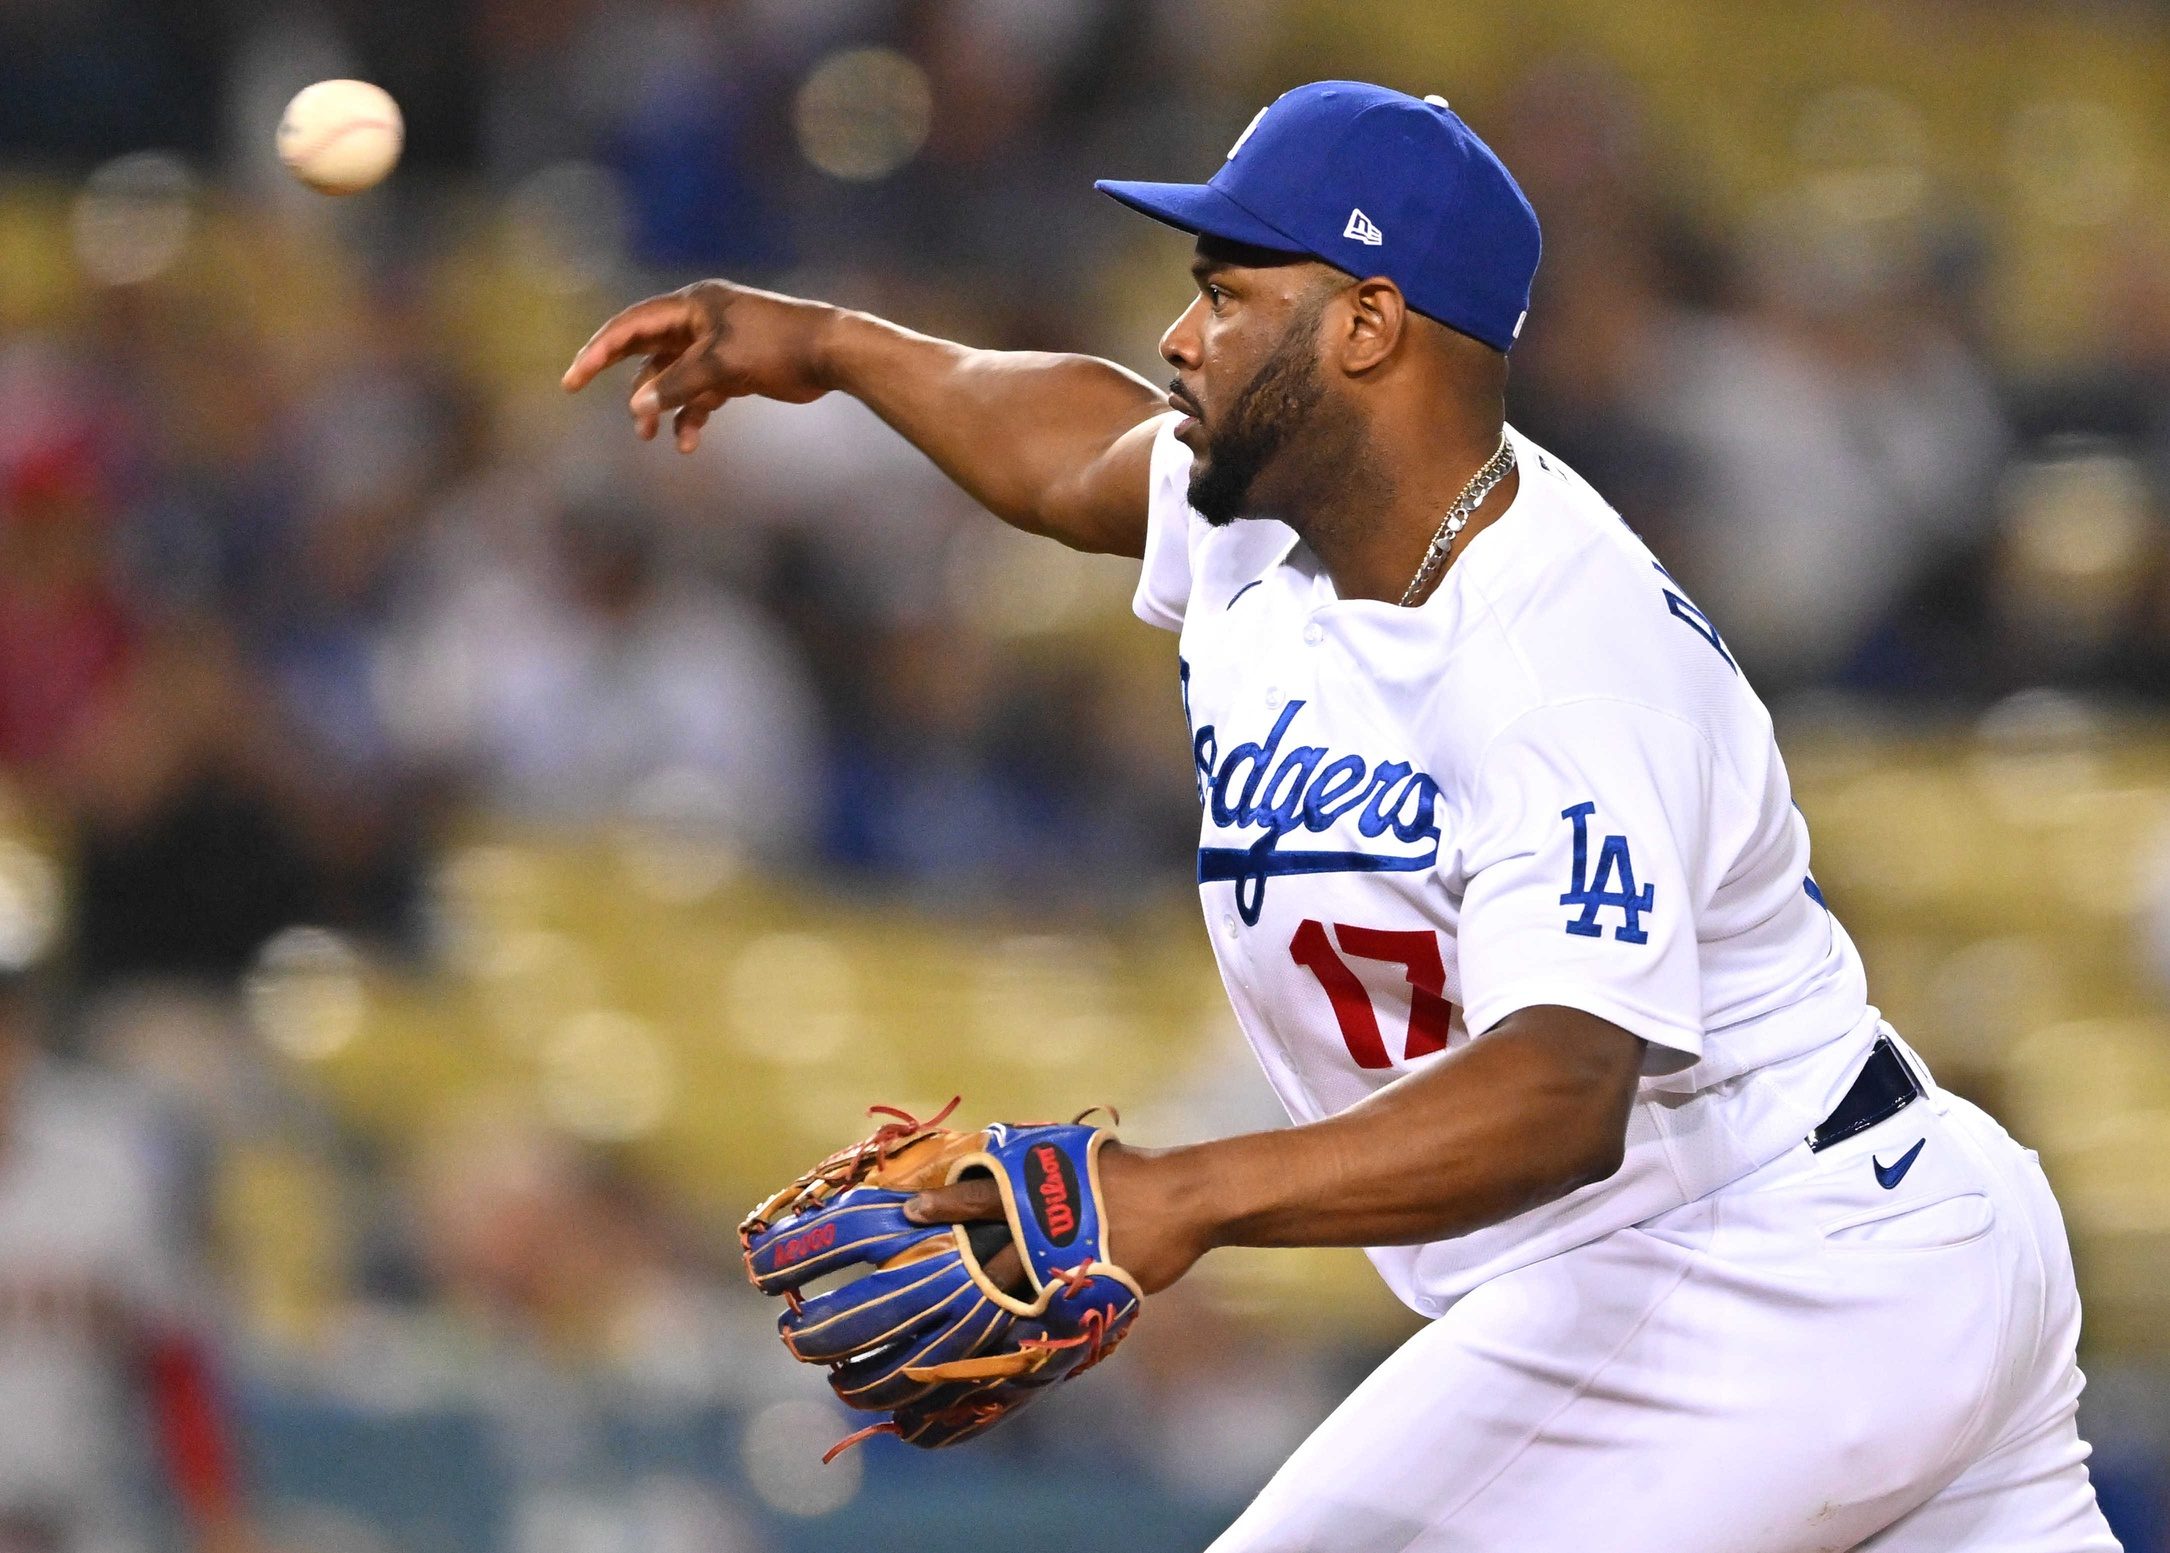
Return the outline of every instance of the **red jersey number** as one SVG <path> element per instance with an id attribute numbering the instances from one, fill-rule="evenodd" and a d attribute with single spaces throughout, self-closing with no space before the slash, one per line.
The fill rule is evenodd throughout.
<path id="1" fill-rule="evenodd" d="M 1445 972 L 1436 931 L 1390 930 L 1334 924 L 1331 938 L 1327 926 L 1313 918 L 1301 922 L 1289 946 L 1295 963 L 1312 973 L 1327 994 L 1346 1045 L 1359 1068 L 1380 1069 L 1392 1067 L 1369 993 L 1343 956 L 1401 965 L 1411 989 L 1411 1006 L 1403 1053 L 1405 1061 L 1445 1049 L 1453 1008 L 1444 996 Z"/>

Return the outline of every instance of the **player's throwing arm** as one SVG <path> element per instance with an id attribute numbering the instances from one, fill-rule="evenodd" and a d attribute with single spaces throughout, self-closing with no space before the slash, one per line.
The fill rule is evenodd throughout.
<path id="1" fill-rule="evenodd" d="M 669 417 L 678 450 L 692 453 L 707 420 L 733 398 L 756 396 L 800 404 L 837 390 L 859 398 L 1004 522 L 1083 550 L 1139 556 L 1143 551 L 1152 417 L 1168 407 L 1159 390 L 1109 361 L 1075 355 L 980 350 L 918 334 L 867 314 L 710 279 L 636 304 L 609 320 L 577 354 L 562 381 L 576 391 L 616 362 L 640 357 L 629 405 L 638 436 L 652 440 Z"/>

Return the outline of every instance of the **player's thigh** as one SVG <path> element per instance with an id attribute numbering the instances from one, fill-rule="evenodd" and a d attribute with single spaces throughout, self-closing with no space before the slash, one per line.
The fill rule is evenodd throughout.
<path id="1" fill-rule="evenodd" d="M 1493 1281 L 1459 1302 L 1388 1357 L 1302 1444 L 1211 1553 L 1289 1553 L 1313 1549 L 1355 1553 L 1420 1546 L 1471 1494 L 1518 1457 L 1674 1294 L 1695 1260 L 1689 1252 L 1629 1231 Z"/>
<path id="2" fill-rule="evenodd" d="M 2004 1267 L 1996 1236 L 1923 1227 L 1927 1243 L 1896 1251 L 1888 1239 L 1826 1244 L 1813 1225 L 1802 1231 L 1782 1193 L 1756 1203 L 1719 1196 L 1667 1217 L 1663 1234 L 1628 1231 L 1489 1283 L 1395 1353 L 1298 1451 L 1213 1553 L 1369 1553 L 1374 1550 L 1660 1553 L 1789 1553 L 1851 1547 L 1914 1508 L 1951 1477 L 1988 1400 L 2002 1340 Z"/>

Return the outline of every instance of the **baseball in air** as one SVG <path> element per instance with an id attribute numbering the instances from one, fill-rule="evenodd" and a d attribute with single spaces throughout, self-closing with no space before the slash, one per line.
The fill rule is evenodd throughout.
<path id="1" fill-rule="evenodd" d="M 276 141 L 279 158 L 299 181 L 323 194 L 346 195 L 360 192 L 380 182 L 398 161 L 404 142 L 402 114 L 392 96 L 372 83 L 348 79 L 319 81 L 303 89 L 289 102 L 278 127 Z"/>

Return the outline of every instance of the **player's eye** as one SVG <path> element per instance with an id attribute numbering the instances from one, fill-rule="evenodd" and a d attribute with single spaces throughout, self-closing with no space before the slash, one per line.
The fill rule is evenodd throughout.
<path id="1" fill-rule="evenodd" d="M 1208 281 L 1201 284 L 1201 292 L 1209 302 L 1209 306 L 1215 311 L 1219 310 L 1227 294 L 1218 284 Z"/>

